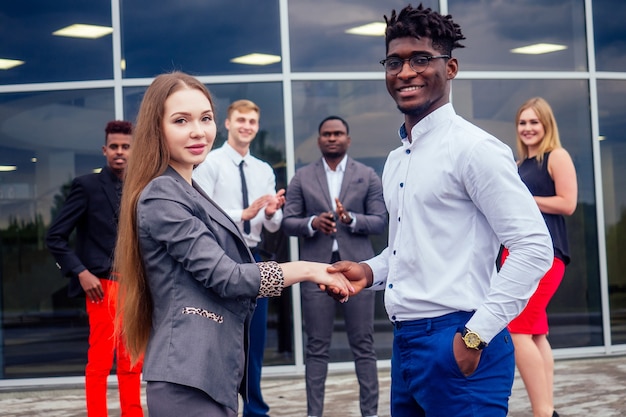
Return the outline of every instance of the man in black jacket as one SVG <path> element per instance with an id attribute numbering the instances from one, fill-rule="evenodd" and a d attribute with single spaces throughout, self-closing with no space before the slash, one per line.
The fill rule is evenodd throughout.
<path id="1" fill-rule="evenodd" d="M 90 326 L 88 360 L 85 372 L 87 413 L 89 417 L 107 415 L 107 380 L 112 368 L 115 350 L 117 353 L 117 371 L 122 412 L 123 416 L 142 417 L 143 413 L 140 401 L 140 382 L 141 364 L 131 367 L 125 348 L 113 338 L 117 285 L 112 269 L 112 261 L 117 235 L 118 216 L 124 172 L 126 168 L 131 144 L 132 124 L 126 121 L 110 121 L 105 128 L 105 145 L 101 148 L 108 164 L 99 172 L 78 177 L 73 180 L 70 192 L 61 210 L 50 226 L 46 238 L 46 243 L 63 274 L 70 278 L 68 292 L 71 297 L 86 296 L 86 307 Z M 71 233 L 76 229 L 76 243 L 73 249 L 69 242 Z"/>

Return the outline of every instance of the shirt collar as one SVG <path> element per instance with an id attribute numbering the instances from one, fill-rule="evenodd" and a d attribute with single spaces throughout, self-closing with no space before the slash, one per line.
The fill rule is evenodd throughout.
<path id="1" fill-rule="evenodd" d="M 109 176 L 112 181 L 118 183 L 122 183 L 122 181 L 113 171 L 108 165 L 105 165 L 101 170 L 102 173 Z"/>
<path id="2" fill-rule="evenodd" d="M 411 136 L 413 140 L 412 143 L 415 143 L 415 138 L 418 138 L 427 132 L 442 121 L 448 119 L 456 114 L 454 109 L 451 103 L 447 103 L 432 112 L 421 120 L 413 127 Z M 405 146 L 409 146 L 408 137 L 405 123 L 403 123 L 400 128 L 398 133 L 401 140 Z"/>
<path id="3" fill-rule="evenodd" d="M 325 158 L 322 157 L 322 161 L 326 172 L 344 172 L 347 164 L 347 155 L 346 153 L 341 161 L 337 166 L 336 170 L 334 171 L 330 168 L 325 159 Z"/>
<path id="4" fill-rule="evenodd" d="M 249 159 L 250 153 L 248 149 L 248 152 L 242 157 L 234 148 L 227 143 L 229 142 L 224 142 L 223 146 L 221 147 L 223 148 L 226 155 L 231 159 L 234 164 L 238 166 L 241 162 L 242 160 L 247 162 L 248 157 Z"/>

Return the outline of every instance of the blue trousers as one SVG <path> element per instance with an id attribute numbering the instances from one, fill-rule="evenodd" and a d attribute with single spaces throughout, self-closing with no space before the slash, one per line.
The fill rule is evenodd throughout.
<path id="1" fill-rule="evenodd" d="M 261 391 L 260 385 L 266 337 L 266 331 L 268 308 L 268 298 L 258 298 L 257 305 L 251 321 L 249 355 L 248 378 L 248 402 L 244 402 L 243 413 L 243 417 L 268 417 L 269 406 L 264 402 Z"/>
<path id="2" fill-rule="evenodd" d="M 509 332 L 505 329 L 494 338 L 482 352 L 477 370 L 469 376 L 464 376 L 459 369 L 453 353 L 453 339 L 459 328 L 463 328 L 473 313 L 469 312 L 457 312 L 435 318 L 395 323 L 392 358 L 391 405 L 391 417 L 450 417 L 506 417 L 515 372 L 514 348 Z"/>

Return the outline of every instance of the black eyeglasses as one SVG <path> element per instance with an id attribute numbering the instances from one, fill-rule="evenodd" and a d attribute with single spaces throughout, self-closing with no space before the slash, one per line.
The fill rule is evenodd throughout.
<path id="1" fill-rule="evenodd" d="M 425 55 L 416 55 L 406 59 L 402 59 L 397 57 L 389 57 L 380 61 L 380 63 L 384 66 L 386 73 L 393 75 L 400 73 L 404 65 L 404 62 L 408 61 L 412 70 L 418 73 L 425 71 L 429 64 L 430 60 L 441 58 L 449 59 L 450 55 L 423 56 Z"/>

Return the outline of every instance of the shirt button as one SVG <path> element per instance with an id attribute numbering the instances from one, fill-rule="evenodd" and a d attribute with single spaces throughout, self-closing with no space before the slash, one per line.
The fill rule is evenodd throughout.
<path id="1" fill-rule="evenodd" d="M 393 284 L 388 284 L 388 288 L 391 289 L 393 288 Z"/>
<path id="2" fill-rule="evenodd" d="M 400 217 L 398 217 L 398 222 L 400 222 Z"/>
<path id="3" fill-rule="evenodd" d="M 405 150 L 406 154 L 410 154 L 411 150 L 410 149 L 406 149 L 408 150 Z"/>
<path id="4" fill-rule="evenodd" d="M 400 184 L 401 189 L 404 185 L 404 183 L 400 183 Z"/>
<path id="5" fill-rule="evenodd" d="M 394 314 L 392 317 L 392 320 L 396 321 L 394 320 L 396 320 L 396 316 Z"/>
<path id="6" fill-rule="evenodd" d="M 396 254 L 396 250 L 394 250 L 393 253 L 394 256 Z"/>

